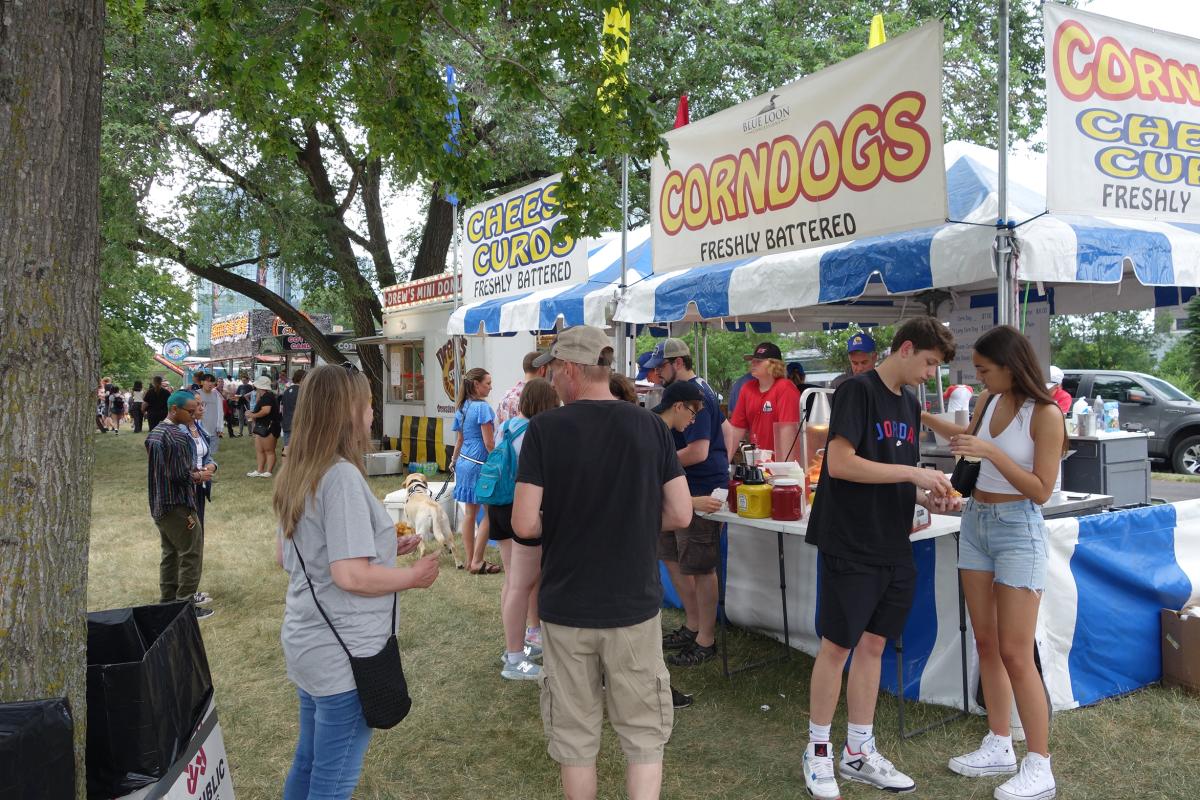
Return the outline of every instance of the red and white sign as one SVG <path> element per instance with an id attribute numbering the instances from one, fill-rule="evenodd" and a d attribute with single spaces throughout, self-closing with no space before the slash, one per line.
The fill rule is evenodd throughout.
<path id="1" fill-rule="evenodd" d="M 384 309 L 390 311 L 401 310 L 448 300 L 453 298 L 455 290 L 455 276 L 446 274 L 394 286 L 384 289 Z"/>
<path id="2" fill-rule="evenodd" d="M 163 780 L 124 796 L 119 800 L 143 800 L 148 797 L 160 797 L 166 800 L 234 800 L 233 781 L 220 725 L 215 718 L 215 709 L 211 704 L 195 735 L 184 752 L 187 759 L 181 771 L 179 761 Z M 175 778 L 164 792 L 164 782 L 171 780 L 172 773 Z M 197 739 L 202 737 L 203 741 L 197 743 Z"/>

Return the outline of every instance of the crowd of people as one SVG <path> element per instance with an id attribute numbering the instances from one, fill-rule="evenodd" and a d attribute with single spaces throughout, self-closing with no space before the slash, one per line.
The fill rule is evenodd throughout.
<path id="1" fill-rule="evenodd" d="M 715 658 L 721 523 L 713 518 L 742 440 L 769 451 L 803 416 L 804 367 L 785 363 L 778 346 L 766 341 L 745 356 L 748 370 L 732 391 L 728 418 L 715 391 L 697 374 L 687 342 L 668 338 L 638 362 L 659 390 L 643 409 L 632 381 L 614 372 L 611 339 L 599 329 L 578 325 L 559 334 L 548 352 L 525 355 L 522 379 L 491 406 L 492 375 L 478 367 L 463 374 L 454 418 L 453 496 L 466 510 L 461 525 L 466 569 L 477 576 L 504 573 L 498 596 L 502 629 L 501 678 L 538 682 L 549 755 L 558 765 L 567 798 L 596 797 L 596 761 L 605 709 L 627 759 L 626 789 L 631 798 L 657 798 L 675 710 L 691 704 L 667 669 L 698 667 Z M 873 723 L 884 646 L 902 633 L 918 580 L 909 539 L 915 505 L 962 514 L 959 569 L 976 641 L 989 730 L 977 750 L 948 758 L 949 770 L 968 777 L 1013 776 L 993 791 L 998 800 L 1049 800 L 1056 790 L 1050 764 L 1047 700 L 1033 656 L 1033 639 L 1046 570 L 1046 532 L 1040 508 L 1054 488 L 1067 440 L 1055 384 L 1044 381 L 1030 342 L 1012 327 L 995 327 L 976 342 L 972 358 L 984 391 L 974 400 L 975 420 L 964 427 L 922 410 L 912 389 L 929 381 L 956 350 L 949 328 L 924 316 L 900 324 L 882 360 L 868 334 L 854 334 L 847 345 L 852 369 L 835 381 L 827 448 L 805 539 L 819 550 L 818 606 L 821 644 L 810 682 L 809 737 L 801 758 L 806 790 L 820 800 L 840 798 L 839 778 L 902 794 L 917 786 L 876 747 Z M 258 478 L 275 474 L 275 440 L 284 437 L 286 462 L 275 478 L 273 506 L 279 522 L 277 561 L 290 575 L 281 638 L 289 678 L 297 687 L 301 727 L 284 798 L 351 797 L 371 735 L 351 660 L 384 653 L 394 632 L 396 593 L 432 586 L 439 572 L 436 553 L 400 567 L 396 558 L 418 549 L 420 536 L 401 536 L 364 477 L 363 456 L 370 446 L 371 394 L 367 378 L 356 370 L 322 365 L 277 394 L 265 376 L 233 387 L 202 373 L 188 389 L 171 391 L 157 378 L 141 395 L 141 410 L 151 429 L 147 439 L 150 508 L 161 538 L 160 600 L 190 602 L 201 620 L 212 615 L 211 598 L 201 590 L 205 505 L 210 499 L 220 440 L 235 418 L 254 434 Z M 942 472 L 920 468 L 918 432 L 923 424 L 950 439 L 952 453 L 981 462 L 975 490 L 964 500 Z M 661 560 L 683 605 L 683 624 L 663 630 Z M 847 664 L 847 731 L 837 751 L 831 729 Z M 1019 761 L 1010 735 L 1013 700 L 1027 732 L 1027 754 Z M 117 413 L 107 381 L 100 388 L 106 420 Z M 499 542 L 501 565 L 484 560 L 488 538 Z"/>
<path id="2" fill-rule="evenodd" d="M 804 373 L 786 366 L 777 347 L 766 342 L 745 357 L 749 368 L 727 420 L 713 388 L 695 374 L 687 343 L 669 338 L 639 363 L 662 388 L 651 408 L 640 408 L 630 381 L 613 373 L 611 340 L 602 330 L 581 326 L 562 331 L 548 352 L 525 356 L 522 379 L 491 408 L 492 376 L 478 367 L 464 374 L 455 415 L 455 497 L 467 508 L 462 533 L 472 574 L 496 574 L 482 556 L 489 536 L 500 542 L 504 576 L 500 599 L 503 633 L 502 678 L 538 681 L 549 754 L 559 765 L 567 798 L 597 796 L 596 759 L 605 709 L 627 759 L 626 789 L 631 798 L 657 798 L 675 709 L 691 700 L 673 687 L 667 664 L 690 668 L 714 659 L 720 525 L 709 516 L 723 505 L 713 494 L 727 482 L 730 455 L 745 437 L 770 450 L 779 424 L 797 424 Z M 1047 565 L 1041 506 L 1053 488 L 1065 442 L 1062 414 L 1042 379 L 1029 341 L 1013 328 L 998 327 L 979 339 L 973 360 L 984 387 L 975 423 L 964 428 L 923 412 L 913 391 L 954 356 L 954 339 L 940 322 L 922 317 L 900 325 L 883 360 L 865 333 L 851 339 L 852 371 L 838 380 L 827 449 L 806 539 L 820 550 L 820 648 L 810 686 L 809 740 L 801 759 L 808 793 L 824 800 L 840 797 L 839 778 L 902 794 L 917 786 L 875 747 L 873 720 L 884 644 L 901 633 L 913 602 L 917 576 L 908 539 L 915 505 L 962 514 L 962 575 L 981 665 L 990 728 L 977 751 L 948 758 L 948 768 L 966 777 L 1013 776 L 993 792 L 1001 800 L 1047 800 L 1056 792 L 1049 759 L 1048 708 L 1033 657 L 1033 636 Z M 297 686 L 301 730 L 284 797 L 351 796 L 370 737 L 346 651 L 365 657 L 385 647 L 394 620 L 390 595 L 432 585 L 439 573 L 435 554 L 401 568 L 395 560 L 418 546 L 411 536 L 396 537 L 391 520 L 366 483 L 361 466 L 371 422 L 370 393 L 362 374 L 320 366 L 300 392 L 289 459 L 275 485 L 275 508 L 280 519 L 279 560 L 290 576 L 282 638 L 289 676 Z M 923 422 L 949 437 L 955 454 L 983 461 L 978 486 L 965 504 L 943 473 L 920 468 L 916 431 Z M 498 451 L 515 460 L 511 506 L 480 503 L 478 479 Z M 664 562 L 685 609 L 683 625 L 663 631 L 658 561 Z M 841 751 L 834 751 L 831 727 L 847 662 L 848 726 Z M 1009 733 L 1012 697 L 1025 726 L 1029 753 L 1019 762 Z M 337 625 L 313 611 L 334 608 Z M 323 424 L 348 415 L 348 425 Z"/>

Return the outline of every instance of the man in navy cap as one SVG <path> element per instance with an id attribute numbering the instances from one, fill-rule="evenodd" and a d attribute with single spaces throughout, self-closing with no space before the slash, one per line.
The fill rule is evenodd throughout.
<path id="1" fill-rule="evenodd" d="M 716 394 L 693 370 L 693 362 L 687 342 L 669 337 L 656 348 L 646 366 L 656 369 L 666 389 L 655 413 L 661 413 L 664 404 L 695 400 L 703 402 L 694 412 L 693 421 L 681 431 L 672 430 L 677 453 L 685 472 L 694 508 L 700 511 L 718 511 L 720 503 L 711 497 L 712 491 L 728 483 L 728 460 L 723 432 L 724 419 Z M 686 618 L 684 624 L 663 636 L 663 649 L 680 651 L 666 659 L 674 666 L 696 666 L 716 656 L 715 632 L 719 587 L 716 571 L 719 555 L 720 523 L 694 514 L 687 528 L 663 531 L 659 536 L 658 556 L 665 564 L 684 607 Z"/>
<path id="2" fill-rule="evenodd" d="M 874 368 L 878 357 L 876 344 L 873 338 L 866 333 L 860 331 L 851 336 L 846 345 L 850 363 L 850 371 L 839 376 L 832 382 L 831 387 L 836 390 L 847 380 L 853 376 L 863 374 Z"/>

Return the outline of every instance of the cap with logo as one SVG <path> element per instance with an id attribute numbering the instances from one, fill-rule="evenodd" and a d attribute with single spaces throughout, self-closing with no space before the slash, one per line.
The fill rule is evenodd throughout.
<path id="1" fill-rule="evenodd" d="M 1049 382 L 1046 383 L 1046 388 L 1050 389 L 1057 385 L 1060 385 L 1064 379 L 1064 371 L 1056 366 L 1051 366 L 1049 370 Z"/>
<path id="2" fill-rule="evenodd" d="M 752 354 L 743 355 L 744 360 L 750 360 L 773 359 L 782 361 L 782 354 L 780 348 L 775 344 L 768 342 L 763 342 L 757 346 Z"/>
<path id="3" fill-rule="evenodd" d="M 703 401 L 703 393 L 697 384 L 692 381 L 681 381 L 676 381 L 665 388 L 660 401 L 655 407 L 651 409 L 654 413 L 662 413 L 678 402 Z"/>
<path id="4" fill-rule="evenodd" d="M 862 332 L 854 334 L 848 341 L 847 348 L 848 353 L 858 352 L 871 353 L 876 351 L 876 344 L 873 338 L 867 334 Z"/>
<path id="5" fill-rule="evenodd" d="M 637 356 L 637 362 L 639 369 L 635 380 L 642 381 L 647 379 L 650 367 L 646 365 L 653 355 L 653 351 L 648 351 Z"/>
<path id="6" fill-rule="evenodd" d="M 585 325 L 579 325 L 565 330 L 558 334 L 550 350 L 537 358 L 534 362 L 534 368 L 544 366 L 555 359 L 589 366 L 600 365 L 603 349 L 612 348 L 611 339 L 602 329 Z"/>
<path id="7" fill-rule="evenodd" d="M 656 346 L 651 355 L 651 359 L 644 365 L 648 368 L 656 368 L 675 358 L 690 356 L 690 349 L 685 341 L 675 338 L 668 338 Z"/>

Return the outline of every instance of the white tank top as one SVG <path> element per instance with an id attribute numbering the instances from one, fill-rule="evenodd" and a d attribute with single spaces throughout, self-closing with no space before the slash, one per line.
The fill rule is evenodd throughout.
<path id="1" fill-rule="evenodd" d="M 999 436 L 993 437 L 990 432 L 990 424 L 993 414 L 1003 395 L 998 395 L 988 406 L 977 432 L 979 439 L 993 442 L 1020 467 L 1032 473 L 1034 460 L 1034 444 L 1031 432 L 1031 426 L 1035 405 L 1032 400 L 1025 401 L 1014 418 Z M 996 494 L 1021 495 L 1020 491 L 1014 488 L 990 460 L 983 459 L 976 486 L 980 490 Z"/>

